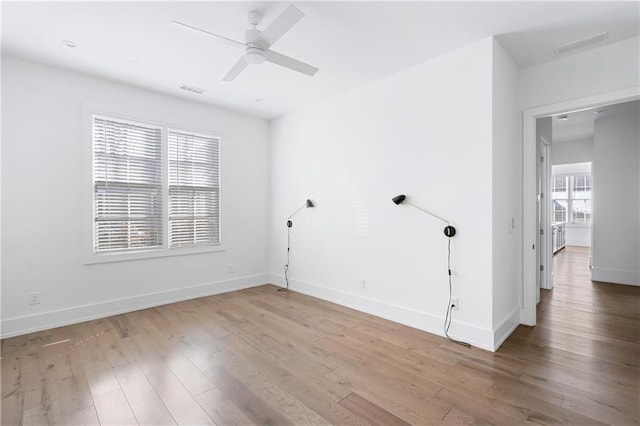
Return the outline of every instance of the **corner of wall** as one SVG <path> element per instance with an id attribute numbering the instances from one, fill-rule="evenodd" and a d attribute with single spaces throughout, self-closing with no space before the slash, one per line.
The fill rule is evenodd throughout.
<path id="1" fill-rule="evenodd" d="M 493 351 L 496 351 L 501 345 L 511 334 L 520 324 L 520 309 L 521 308 L 517 307 L 501 321 L 499 323 L 497 327 L 494 327 L 493 334 Z"/>
<path id="2" fill-rule="evenodd" d="M 492 182 L 491 200 L 492 209 L 492 323 L 495 331 L 494 336 L 495 349 L 513 331 L 519 322 L 519 297 L 521 285 L 520 257 L 521 249 L 520 235 L 521 223 L 521 177 L 519 173 L 519 167 L 521 160 L 521 113 L 517 95 L 518 68 L 494 36 L 492 54 L 492 96 L 491 100 L 492 126 L 492 160 L 491 164 Z"/>
<path id="3" fill-rule="evenodd" d="M 289 279 L 290 290 L 318 298 L 333 303 L 344 306 L 382 318 L 439 336 L 445 337 L 443 329 L 445 318 L 437 315 L 395 304 L 379 299 L 366 297 L 356 294 L 296 279 Z M 500 332 L 504 333 L 503 329 L 495 332 L 464 321 L 456 321 L 454 317 L 449 333 L 453 338 L 464 336 L 464 340 L 473 346 L 489 351 L 495 351 L 498 347 L 495 342 Z M 270 274 L 270 283 L 281 287 L 285 286 L 284 276 L 276 274 Z M 512 324 L 508 323 L 505 327 Z"/>

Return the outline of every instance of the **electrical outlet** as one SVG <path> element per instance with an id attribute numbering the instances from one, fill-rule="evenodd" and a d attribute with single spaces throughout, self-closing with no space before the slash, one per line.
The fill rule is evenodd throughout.
<path id="1" fill-rule="evenodd" d="M 366 288 L 366 282 L 364 278 L 360 278 L 360 288 Z"/>
<path id="2" fill-rule="evenodd" d="M 457 310 L 459 309 L 459 305 L 458 298 L 452 298 L 451 301 L 452 310 Z"/>
<path id="3" fill-rule="evenodd" d="M 234 272 L 234 268 L 232 264 L 229 264 L 227 269 L 230 274 Z"/>
<path id="4" fill-rule="evenodd" d="M 29 295 L 29 300 L 28 298 L 29 305 L 33 305 L 40 304 L 40 292 L 30 292 Z"/>

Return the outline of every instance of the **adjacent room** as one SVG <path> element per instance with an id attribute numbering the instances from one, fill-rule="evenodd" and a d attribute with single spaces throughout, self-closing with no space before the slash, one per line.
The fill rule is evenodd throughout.
<path id="1" fill-rule="evenodd" d="M 1 425 L 84 424 L 119 425 L 530 424 L 596 424 L 637 425 L 640 421 L 640 2 L 484 2 L 480 1 L 370 2 L 24 2 L 2 2 L 0 193 L 0 252 Z"/>

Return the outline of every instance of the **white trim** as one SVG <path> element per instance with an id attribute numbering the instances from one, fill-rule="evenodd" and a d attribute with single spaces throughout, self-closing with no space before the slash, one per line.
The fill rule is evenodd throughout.
<path id="1" fill-rule="evenodd" d="M 633 100 L 640 98 L 640 87 L 633 87 L 626 89 L 592 96 L 523 110 L 523 156 L 522 221 L 523 225 L 522 280 L 522 308 L 520 312 L 520 323 L 532 326 L 536 324 L 536 274 L 538 270 L 536 263 L 536 249 L 532 247 L 537 241 L 536 206 L 536 118 L 566 112 L 608 105 Z"/>
<path id="2" fill-rule="evenodd" d="M 444 336 L 443 329 L 444 317 L 434 315 L 375 299 L 365 297 L 300 280 L 289 278 L 289 289 L 295 291 L 360 311 L 433 334 Z M 483 328 L 464 322 L 454 320 L 449 334 L 453 337 L 467 342 L 476 347 L 489 351 L 495 351 L 493 330 Z M 271 283 L 283 287 L 285 283 L 283 275 L 271 274 Z"/>
<path id="3" fill-rule="evenodd" d="M 519 309 L 516 309 L 507 316 L 493 332 L 494 336 L 494 351 L 498 349 L 501 345 L 511 334 L 520 324 L 520 316 Z"/>
<path id="4" fill-rule="evenodd" d="M 6 338 L 86 321 L 182 301 L 259 286 L 268 283 L 269 274 L 262 274 L 233 279 L 201 284 L 186 287 L 139 295 L 132 297 L 78 306 L 52 311 L 18 317 L 3 319 L 1 323 L 2 338 Z"/>
<path id="5" fill-rule="evenodd" d="M 186 255 L 225 251 L 225 247 L 221 244 L 216 245 L 169 248 L 165 247 L 152 249 L 106 252 L 94 253 L 96 252 L 85 253 L 84 262 L 85 265 L 104 263 L 110 262 L 127 261 L 154 258 Z M 167 222 L 163 221 L 165 227 Z"/>
<path id="6" fill-rule="evenodd" d="M 166 174 L 163 187 L 163 197 L 166 197 L 165 202 L 166 214 L 163 218 L 163 226 L 166 226 L 166 231 L 164 245 L 170 250 L 181 250 L 188 248 L 222 246 L 222 234 L 221 230 L 222 226 L 221 187 L 222 184 L 221 179 L 222 175 L 221 170 L 222 154 L 221 150 L 222 142 L 221 137 L 187 129 L 183 126 L 171 126 L 167 125 L 163 130 L 163 167 Z M 170 199 L 171 179 L 169 145 L 169 137 L 171 133 L 185 135 L 190 135 L 215 141 L 217 145 L 217 153 L 218 185 L 214 188 L 218 196 L 217 212 L 218 228 L 218 243 L 206 245 L 171 247 L 170 234 Z M 176 145 L 179 139 L 177 136 Z M 207 250 L 211 252 L 216 250 Z"/>
<path id="7" fill-rule="evenodd" d="M 541 178 L 542 186 L 539 190 L 545 195 L 541 201 L 541 228 L 549 235 L 552 231 L 552 194 L 552 183 L 552 170 L 551 145 L 545 143 L 543 150 L 544 161 L 541 167 L 542 179 Z M 540 240 L 544 241 L 544 249 L 540 258 L 540 263 L 544 268 L 544 272 L 541 276 L 541 289 L 545 289 L 549 290 L 553 289 L 552 263 L 553 255 L 552 239 L 547 235 L 543 235 Z M 540 302 L 540 293 L 536 290 L 536 303 Z"/>
<path id="8" fill-rule="evenodd" d="M 564 223 L 564 226 L 568 228 L 588 229 L 591 228 L 591 224 L 590 223 L 578 222 L 566 222 L 568 223 Z M 572 244 L 568 244 L 566 245 L 570 245 Z"/>
<path id="9" fill-rule="evenodd" d="M 617 270 L 595 267 L 592 268 L 592 275 L 591 280 L 596 281 L 617 284 L 640 286 L 640 272 L 634 271 Z"/>

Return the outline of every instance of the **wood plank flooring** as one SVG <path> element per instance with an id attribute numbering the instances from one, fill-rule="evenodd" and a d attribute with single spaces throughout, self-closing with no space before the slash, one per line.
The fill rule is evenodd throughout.
<path id="1" fill-rule="evenodd" d="M 568 247 L 554 258 L 555 290 L 543 292 L 538 310 L 538 327 L 519 327 L 496 353 L 454 345 L 445 339 L 294 292 L 278 292 L 272 285 L 207 297 L 3 340 L 2 347 L 1 425 L 90 424 L 278 425 L 535 424 L 594 424 L 639 425 L 640 288 L 590 282 L 586 249 Z"/>

